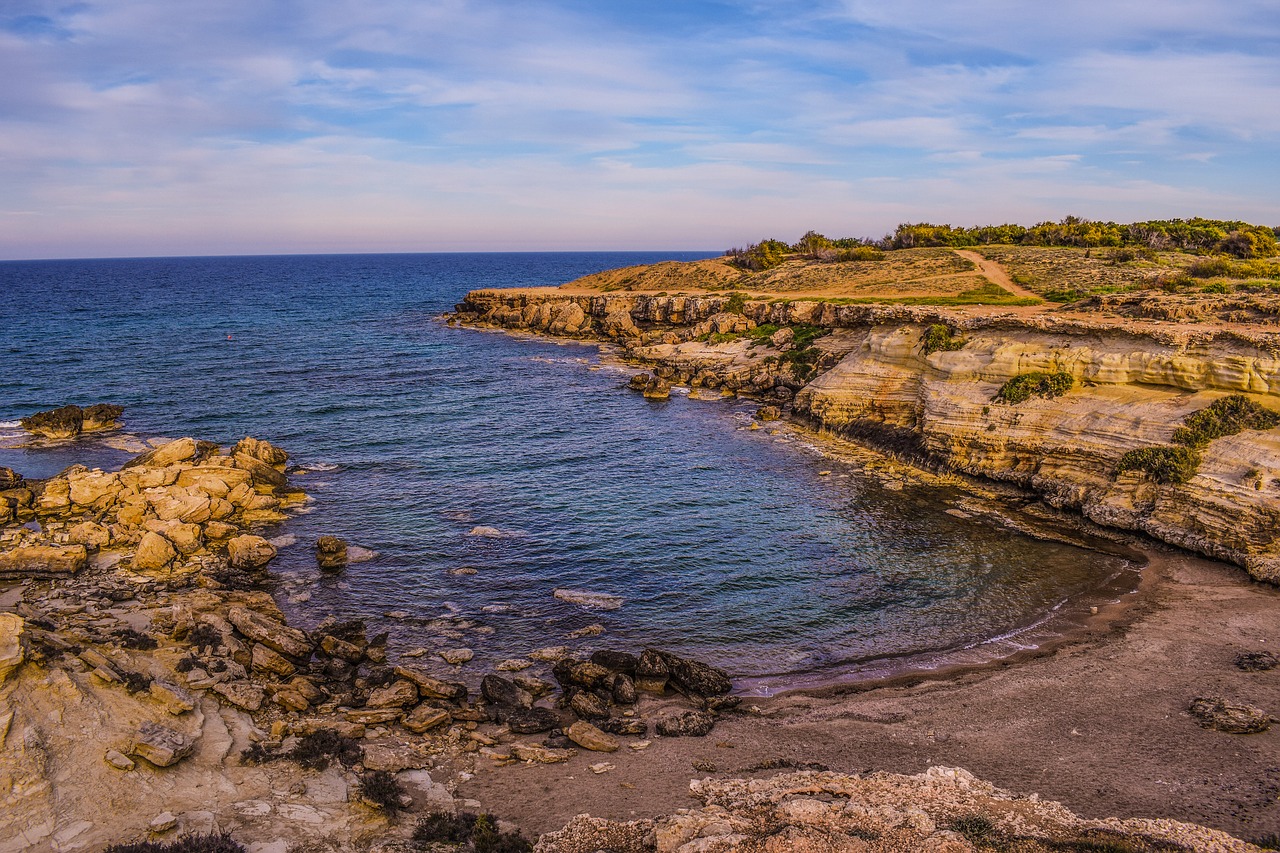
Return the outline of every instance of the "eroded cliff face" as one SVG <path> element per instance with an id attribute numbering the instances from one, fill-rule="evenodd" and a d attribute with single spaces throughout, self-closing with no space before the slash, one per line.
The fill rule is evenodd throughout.
<path id="1" fill-rule="evenodd" d="M 1189 482 L 1161 484 L 1145 472 L 1116 472 L 1121 457 L 1128 451 L 1167 445 L 1182 420 L 1228 394 L 1242 394 L 1270 409 L 1280 411 L 1280 354 L 1272 335 L 1210 329 L 1142 328 L 1113 321 L 1060 318 L 1051 314 L 974 316 L 932 308 L 795 301 L 732 303 L 723 296 L 565 295 L 555 293 L 484 291 L 468 295 L 457 316 L 467 322 L 619 343 L 631 358 L 653 365 L 673 381 L 724 389 L 790 405 L 820 430 L 913 451 L 951 469 L 1025 487 L 1055 507 L 1076 510 L 1099 524 L 1146 533 L 1165 542 L 1243 566 L 1256 579 L 1280 583 L 1280 429 L 1247 431 L 1214 440 L 1202 451 L 1203 461 Z M 994 399 L 1002 384 L 1017 375 L 1037 371 L 1070 373 L 1075 386 L 1063 396 L 1007 404 Z M 742 334 L 766 322 L 777 326 L 816 325 L 833 331 L 817 341 L 807 364 L 797 364 L 776 339 Z M 924 335 L 931 324 L 946 324 L 959 349 L 925 353 Z"/>

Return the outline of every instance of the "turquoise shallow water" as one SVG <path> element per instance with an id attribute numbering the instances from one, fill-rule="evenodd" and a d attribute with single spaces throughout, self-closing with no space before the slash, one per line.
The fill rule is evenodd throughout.
<path id="1" fill-rule="evenodd" d="M 0 434 L 12 436 L 17 418 L 64 402 L 124 404 L 128 431 L 147 437 L 193 435 L 228 443 L 249 434 L 283 445 L 307 472 L 296 479 L 315 499 L 308 512 L 268 534 L 295 538 L 274 564 L 281 600 L 303 621 L 334 615 L 365 618 L 390 630 L 397 649 L 473 647 L 481 664 L 561 643 L 575 629 L 599 622 L 609 633 L 582 646 L 655 644 L 705 658 L 765 684 L 858 668 L 868 662 L 960 648 L 1034 624 L 1066 599 L 1097 588 L 1127 565 L 1115 557 L 1039 541 L 946 513 L 936 493 L 887 491 L 853 467 L 819 457 L 792 440 L 746 429 L 753 406 L 747 402 L 645 401 L 624 388 L 627 371 L 602 360 L 594 348 L 448 327 L 437 319 L 472 287 L 556 284 L 598 269 L 691 255 L 675 253 L 568 253 L 162 259 L 1 263 Z M 61 448 L 0 448 L 0 462 L 33 477 L 51 475 L 75 460 L 114 465 L 129 455 L 86 441 Z M 378 553 L 334 580 L 316 573 L 308 545 L 326 532 Z M 590 610 L 552 597 L 558 586 L 621 596 L 617 610 Z M 475 527 L 495 528 L 501 536 L 470 535 Z"/>

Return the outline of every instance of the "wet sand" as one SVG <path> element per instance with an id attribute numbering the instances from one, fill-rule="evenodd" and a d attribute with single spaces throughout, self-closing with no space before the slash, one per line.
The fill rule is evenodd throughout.
<path id="1" fill-rule="evenodd" d="M 1231 735 L 1199 727 L 1185 710 L 1196 696 L 1219 695 L 1280 712 L 1280 671 L 1242 672 L 1232 662 L 1239 652 L 1275 650 L 1280 642 L 1280 590 L 1250 581 L 1241 569 L 1156 546 L 1143 546 L 1150 558 L 1141 590 L 1124 603 L 1123 612 L 1108 614 L 1052 647 L 981 666 L 911 677 L 894 682 L 801 692 L 744 702 L 744 712 L 724 718 L 706 739 L 656 739 L 644 752 L 584 753 L 567 764 L 493 767 L 485 759 L 459 792 L 534 834 L 556 829 L 579 812 L 615 819 L 655 816 L 689 806 L 688 781 L 695 777 L 769 775 L 789 766 L 821 765 L 836 771 L 916 773 L 932 765 L 962 766 L 999 787 L 1058 800 L 1085 817 L 1168 817 L 1222 829 L 1247 839 L 1280 832 L 1280 728 L 1256 735 Z M 587 766 L 604 759 L 617 768 L 597 776 Z M 640 713 L 650 717 L 661 703 L 649 698 Z"/>

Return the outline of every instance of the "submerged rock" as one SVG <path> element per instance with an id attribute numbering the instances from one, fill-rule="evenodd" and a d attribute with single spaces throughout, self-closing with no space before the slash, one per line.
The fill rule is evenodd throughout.
<path id="1" fill-rule="evenodd" d="M 318 538 L 315 548 L 316 561 L 319 568 L 324 571 L 339 571 L 348 563 L 348 546 L 346 541 L 338 537 L 326 535 Z"/>
<path id="2" fill-rule="evenodd" d="M 589 609 L 613 611 L 622 608 L 624 600 L 621 596 L 579 590 L 558 588 L 553 591 L 553 596 L 559 600 Z"/>

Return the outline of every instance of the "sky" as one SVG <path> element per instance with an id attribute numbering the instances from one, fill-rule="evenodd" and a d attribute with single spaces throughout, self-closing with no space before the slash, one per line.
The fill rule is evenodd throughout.
<path id="1" fill-rule="evenodd" d="M 682 249 L 719 250 L 770 237 L 792 241 L 811 228 L 833 237 L 880 237 L 902 222 L 1031 223 L 1071 216 L 1120 221 L 1204 215 L 1280 226 L 1280 0 L 1058 0 L 1052 4 L 1010 0 L 812 0 L 808 2 L 506 0 L 0 0 L 0 258 L 35 258 L 335 252 Z"/>

